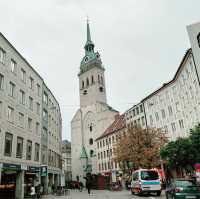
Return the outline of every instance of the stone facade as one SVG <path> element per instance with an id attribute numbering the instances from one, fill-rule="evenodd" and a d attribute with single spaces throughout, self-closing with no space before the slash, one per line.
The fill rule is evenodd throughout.
<path id="1" fill-rule="evenodd" d="M 21 199 L 26 194 L 28 194 L 28 190 L 27 183 L 31 177 L 35 185 L 42 183 L 40 173 L 41 165 L 45 165 L 50 169 L 48 166 L 48 160 L 44 162 L 42 152 L 43 145 L 45 145 L 45 151 L 47 152 L 49 148 L 56 152 L 59 157 L 61 154 L 60 144 L 62 139 L 61 134 L 61 117 L 59 105 L 55 98 L 49 89 L 45 84 L 43 79 L 2 34 L 0 32 L 0 170 L 3 170 L 0 173 L 0 183 L 8 182 L 11 173 L 13 173 L 13 179 L 17 182 L 24 182 L 16 184 L 16 198 Z M 46 106 L 47 115 L 43 115 L 44 101 L 44 87 L 46 87 L 48 99 L 51 99 L 56 109 L 51 109 L 52 105 L 48 100 Z M 52 111 L 53 117 L 55 122 L 51 127 L 48 118 Z M 59 173 L 60 171 L 60 165 L 57 164 L 52 167 Z M 52 129 L 54 136 L 53 138 L 48 137 L 49 129 Z M 44 121 L 46 122 L 46 128 L 48 133 L 44 135 L 43 133 Z M 48 181 L 46 178 L 46 189 L 47 191 Z M 21 185 L 25 183 L 25 187 Z"/>

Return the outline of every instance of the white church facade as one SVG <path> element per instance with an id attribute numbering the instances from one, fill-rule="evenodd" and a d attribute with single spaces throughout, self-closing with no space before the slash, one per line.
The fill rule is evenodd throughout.
<path id="1" fill-rule="evenodd" d="M 75 114 L 71 122 L 71 129 L 72 163 L 72 176 L 73 180 L 81 179 L 88 173 L 97 173 L 98 169 L 97 160 L 97 147 L 95 141 L 115 119 L 115 115 L 119 113 L 107 104 L 106 90 L 105 79 L 104 74 L 105 70 L 102 64 L 101 58 L 99 53 L 94 51 L 94 44 L 91 39 L 89 23 L 87 23 L 87 39 L 86 43 L 84 47 L 85 51 L 85 55 L 82 60 L 80 66 L 80 71 L 78 75 L 79 79 L 79 87 L 80 103 L 80 107 Z"/>

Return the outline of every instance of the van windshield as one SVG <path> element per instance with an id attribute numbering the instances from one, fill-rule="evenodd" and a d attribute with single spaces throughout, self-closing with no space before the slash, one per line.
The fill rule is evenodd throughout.
<path id="1" fill-rule="evenodd" d="M 155 180 L 159 179 L 159 177 L 158 172 L 154 171 L 141 171 L 141 180 Z"/>

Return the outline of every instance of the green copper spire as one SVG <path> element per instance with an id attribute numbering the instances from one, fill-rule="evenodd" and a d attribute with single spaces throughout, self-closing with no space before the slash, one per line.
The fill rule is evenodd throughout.
<path id="1" fill-rule="evenodd" d="M 87 18 L 87 39 L 84 49 L 85 47 L 85 54 L 87 55 L 91 53 L 94 53 L 94 44 L 91 39 L 90 28 L 89 24 L 89 20 Z"/>

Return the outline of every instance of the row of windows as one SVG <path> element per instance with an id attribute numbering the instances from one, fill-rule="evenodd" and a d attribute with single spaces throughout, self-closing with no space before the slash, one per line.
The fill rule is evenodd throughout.
<path id="1" fill-rule="evenodd" d="M 29 89 L 34 90 L 35 82 L 34 78 L 31 76 L 30 75 L 27 79 L 27 73 L 26 73 L 25 69 L 21 68 L 20 71 L 20 78 L 22 82 L 26 84 L 28 78 Z M 13 74 L 17 75 L 18 66 L 16 61 L 13 59 L 11 59 L 10 62 L 10 70 Z M 5 64 L 6 53 L 1 47 L 0 49 L 0 62 L 3 64 Z M 41 87 L 37 82 L 36 87 L 37 95 L 40 96 L 41 94 Z"/>
<path id="2" fill-rule="evenodd" d="M 94 84 L 95 82 L 94 76 L 92 74 L 91 79 L 87 78 L 86 77 L 86 81 L 82 80 L 82 89 L 84 89 L 84 88 L 89 86 L 90 85 Z M 97 80 L 99 81 L 97 82 L 103 85 L 104 85 L 103 77 L 99 75 L 98 75 L 97 79 L 98 78 Z"/>
<path id="3" fill-rule="evenodd" d="M 60 163 L 60 155 L 56 153 L 56 152 L 52 150 L 48 150 L 48 165 L 51 166 L 55 167 L 59 167 Z"/>
<path id="4" fill-rule="evenodd" d="M 142 103 L 141 105 L 138 106 L 133 109 L 128 111 L 126 114 L 127 119 L 129 119 L 128 116 L 130 115 L 131 118 L 136 116 L 139 115 L 139 114 L 144 112 Z"/>
<path id="5" fill-rule="evenodd" d="M 25 121 L 27 118 L 27 127 L 29 131 L 33 131 L 33 123 L 33 119 L 29 117 L 26 118 L 25 114 L 21 112 L 18 112 L 17 115 L 16 114 L 14 108 L 10 106 L 8 106 L 7 109 L 7 118 L 9 122 L 14 123 L 15 123 L 15 115 L 17 116 L 17 121 L 16 121 L 19 127 L 24 128 L 25 128 L 26 124 L 25 126 Z M 35 129 L 34 131 L 37 133 L 35 134 L 39 134 L 40 128 L 40 124 L 41 123 L 37 122 L 35 124 Z M 2 117 L 3 109 L 3 104 L 0 100 L 0 117 Z"/>
<path id="6" fill-rule="evenodd" d="M 177 127 L 176 122 L 172 122 L 171 124 L 171 128 L 173 133 L 177 131 Z M 178 119 L 178 124 L 180 129 L 184 129 L 184 124 L 183 119 L 179 120 Z M 166 124 L 163 128 L 164 132 L 168 133 L 169 131 L 168 127 Z"/>
<path id="7" fill-rule="evenodd" d="M 131 126 L 135 125 L 144 126 L 145 124 L 145 118 L 143 115 L 142 117 L 137 119 L 138 120 L 134 120 L 134 121 L 130 123 Z M 128 126 L 129 127 L 129 123 Z"/>
<path id="8" fill-rule="evenodd" d="M 4 155 L 7 156 L 11 157 L 12 156 L 13 144 L 13 135 L 11 133 L 7 132 L 6 131 L 5 138 Z M 16 153 L 15 157 L 18 158 L 23 158 L 23 157 L 24 139 L 21 137 L 17 137 L 16 152 Z M 32 142 L 31 140 L 27 140 L 26 145 L 26 160 L 33 160 L 32 153 Z M 34 161 L 39 161 L 40 147 L 41 146 L 37 143 L 35 143 L 35 150 L 34 157 Z"/>
<path id="9" fill-rule="evenodd" d="M 98 159 L 103 159 L 112 157 L 113 153 L 113 150 L 111 149 L 109 150 L 108 148 L 108 150 L 98 153 Z"/>
<path id="10" fill-rule="evenodd" d="M 117 169 L 118 167 L 118 166 L 117 162 L 110 161 L 112 162 L 103 163 L 99 163 L 99 171 L 104 171 L 112 169 Z"/>

